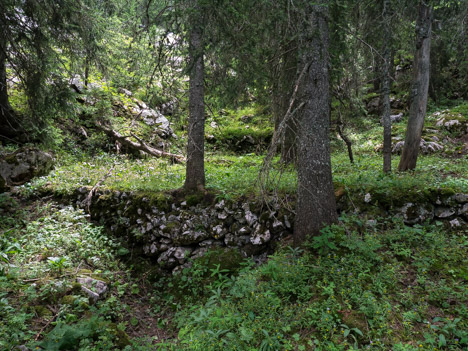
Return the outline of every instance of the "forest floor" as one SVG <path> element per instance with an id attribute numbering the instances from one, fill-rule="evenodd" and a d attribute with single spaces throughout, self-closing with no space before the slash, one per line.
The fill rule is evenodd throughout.
<path id="1" fill-rule="evenodd" d="M 91 156 L 84 152 L 66 150 L 58 155 L 57 167 L 49 175 L 0 195 L 0 350 L 12 350 L 21 345 L 29 349 L 58 350 L 357 350 L 465 350 L 468 346 L 468 235 L 466 226 L 452 228 L 441 221 L 408 226 L 399 218 L 382 217 L 374 212 L 342 213 L 338 224 L 326 229 L 299 249 L 290 248 L 286 243 L 261 266 L 246 258 L 235 271 L 197 261 L 177 276 L 162 274 L 150 261 L 129 255 L 124 243 L 108 235 L 104 228 L 90 221 L 84 212 L 57 200 L 59 195 L 70 194 L 79 186 L 96 184 L 111 167 L 116 167 L 104 186 L 115 190 L 165 191 L 183 186 L 184 168 L 160 159 L 132 157 L 102 153 Z M 378 194 L 392 204 L 392 199 L 408 201 L 429 189 L 443 189 L 452 193 L 468 193 L 468 163 L 464 138 L 450 130 L 437 130 L 438 138 L 450 137 L 444 151 L 421 156 L 414 172 L 382 175 L 379 148 L 381 127 L 369 119 L 368 126 L 350 129 L 356 161 L 350 165 L 343 145 L 339 139 L 332 139 L 334 185 L 344 187 L 353 202 L 362 203 L 366 193 Z M 217 148 L 223 145 L 222 132 L 215 146 L 209 146 L 206 169 L 208 186 L 221 198 L 234 199 L 258 194 L 258 174 L 263 158 L 262 153 L 239 154 Z M 294 193 L 296 181 L 294 169 L 274 167 L 266 189 L 279 195 Z M 88 277 L 105 281 L 108 289 L 104 299 L 94 302 L 76 284 L 77 277 Z M 427 118 L 427 135 L 434 132 L 438 114 Z M 394 126 L 394 136 L 402 138 L 405 124 L 404 120 Z M 242 125 L 234 123 L 232 129 L 224 127 L 224 131 L 230 139 Z M 53 189 L 54 196 L 39 196 L 44 188 Z M 467 103 L 458 108 L 466 120 Z M 398 156 L 393 156 L 393 169 L 397 168 Z"/>

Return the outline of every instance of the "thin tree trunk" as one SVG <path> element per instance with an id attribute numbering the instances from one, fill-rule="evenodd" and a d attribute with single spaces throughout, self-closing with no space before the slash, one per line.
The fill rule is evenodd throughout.
<path id="1" fill-rule="evenodd" d="M 390 106 L 390 96 L 391 82 L 390 77 L 391 43 L 391 39 L 390 8 L 390 0 L 383 0 L 383 13 L 382 15 L 384 24 L 383 39 L 384 46 L 383 53 L 384 60 L 383 65 L 383 73 L 381 97 L 382 101 L 382 118 L 384 131 L 383 152 L 383 172 L 387 173 L 391 172 L 391 129 Z"/>
<path id="2" fill-rule="evenodd" d="M 345 143 L 347 147 L 349 159 L 351 164 L 354 164 L 354 160 L 352 148 L 352 143 L 350 139 L 344 134 L 343 129 L 343 122 L 342 115 L 340 111 L 338 111 L 339 121 L 338 119 L 337 125 L 337 129 L 338 133 L 341 138 Z"/>
<path id="3" fill-rule="evenodd" d="M 329 42 L 326 4 L 326 0 L 320 0 L 315 6 L 306 1 L 302 2 L 305 18 L 301 22 L 303 27 L 299 29 L 299 69 L 310 63 L 303 83 L 300 88 L 299 98 L 305 102 L 304 107 L 299 111 L 298 148 L 298 160 L 297 164 L 298 178 L 298 189 L 296 219 L 294 231 L 294 245 L 300 245 L 308 235 L 317 235 L 323 227 L 337 221 L 336 205 L 332 180 L 330 150 L 329 130 L 330 126 L 329 115 L 329 87 L 328 52 Z"/>
<path id="4" fill-rule="evenodd" d="M 89 54 L 88 50 L 87 50 L 85 59 L 85 63 L 84 80 L 84 84 L 85 88 L 88 88 L 89 76 L 90 61 Z"/>
<path id="5" fill-rule="evenodd" d="M 408 124 L 406 133 L 405 142 L 399 164 L 399 171 L 404 171 L 415 168 L 419 151 L 421 137 L 427 105 L 430 69 L 430 49 L 432 16 L 432 8 L 424 1 L 420 1 L 418 18 L 416 26 L 416 48 L 413 71 L 413 82 L 411 94 L 411 103 Z"/>
<path id="6" fill-rule="evenodd" d="M 288 109 L 294 85 L 294 79 L 297 69 L 297 51 L 296 47 L 297 45 L 296 41 L 291 41 L 286 48 L 286 52 L 283 56 L 283 68 L 281 74 L 281 83 L 280 83 L 282 92 L 281 95 L 281 110 L 280 115 L 283 117 Z M 281 156 L 280 161 L 286 164 L 296 163 L 297 157 L 297 145 L 296 141 L 297 137 L 297 121 L 294 115 L 287 123 L 282 143 Z"/>
<path id="7" fill-rule="evenodd" d="M 204 65 L 202 35 L 202 15 L 200 7 L 196 3 L 192 20 L 190 35 L 189 51 L 190 63 L 189 94 L 189 111 L 188 134 L 187 157 L 185 188 L 188 191 L 202 190 L 205 185 L 204 156 L 205 111 L 204 98 Z"/>

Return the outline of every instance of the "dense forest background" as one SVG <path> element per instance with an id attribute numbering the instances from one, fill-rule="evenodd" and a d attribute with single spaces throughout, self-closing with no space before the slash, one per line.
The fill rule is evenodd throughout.
<path id="1" fill-rule="evenodd" d="M 467 323 L 468 121 L 468 3 L 455 0 L 237 0 L 79 0 L 1 0 L 0 17 L 0 349 L 87 350 L 364 350 L 464 350 L 468 345 Z"/>

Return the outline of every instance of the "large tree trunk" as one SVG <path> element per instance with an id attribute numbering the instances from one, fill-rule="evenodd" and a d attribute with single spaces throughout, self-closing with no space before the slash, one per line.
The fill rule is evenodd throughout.
<path id="1" fill-rule="evenodd" d="M 326 0 L 320 0 L 317 5 L 312 5 L 307 1 L 302 2 L 305 16 L 299 29 L 299 69 L 309 64 L 304 80 L 300 87 L 299 97 L 305 104 L 298 117 L 298 160 L 297 164 L 298 178 L 298 189 L 296 219 L 294 231 L 294 245 L 300 245 L 305 239 L 307 235 L 317 235 L 321 228 L 337 221 L 336 205 L 332 180 L 330 150 L 329 130 L 330 126 L 329 115 L 329 86 L 328 53 L 329 42 L 326 6 Z"/>
<path id="2" fill-rule="evenodd" d="M 382 15 L 384 24 L 383 39 L 384 46 L 383 55 L 384 60 L 383 65 L 382 90 L 381 94 L 382 104 L 382 118 L 384 131 L 383 152 L 383 172 L 387 173 L 391 172 L 391 129 L 390 106 L 390 92 L 391 86 L 390 73 L 391 65 L 390 67 L 391 53 L 391 39 L 390 8 L 390 0 L 383 0 L 383 11 Z"/>
<path id="3" fill-rule="evenodd" d="M 411 103 L 409 117 L 404 146 L 399 165 L 399 171 L 404 171 L 415 168 L 419 151 L 421 137 L 426 111 L 428 95 L 430 68 L 430 49 L 432 16 L 432 8 L 423 1 L 420 1 L 418 18 L 416 26 L 416 50 L 414 60 L 413 75 L 413 82 L 411 94 Z"/>
<path id="4" fill-rule="evenodd" d="M 0 37 L 0 136 L 6 137 L 10 139 L 17 136 L 18 127 L 18 123 L 14 112 L 9 102 L 7 85 L 6 62 L 6 48 L 7 44 L 3 37 Z"/>
<path id="5" fill-rule="evenodd" d="M 188 134 L 187 157 L 185 188 L 188 191 L 202 190 L 205 185 L 204 156 L 205 111 L 204 98 L 204 64 L 202 34 L 202 15 L 200 7 L 196 5 L 194 9 L 195 13 L 192 15 L 189 47 L 190 67 L 189 90 L 189 113 Z"/>

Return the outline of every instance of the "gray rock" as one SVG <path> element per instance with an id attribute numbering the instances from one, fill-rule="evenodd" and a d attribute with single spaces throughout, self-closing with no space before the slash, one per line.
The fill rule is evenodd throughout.
<path id="1" fill-rule="evenodd" d="M 194 259 L 204 256 L 208 250 L 208 248 L 206 247 L 201 247 L 199 248 L 194 250 L 191 255 L 191 258 Z M 211 242 L 210 247 L 212 244 Z"/>
<path id="2" fill-rule="evenodd" d="M 13 153 L 3 156 L 0 160 L 0 185 L 0 189 L 2 184 L 4 188 L 7 185 L 20 185 L 25 183 L 34 177 L 47 174 L 53 167 L 54 163 L 54 159 L 51 154 L 35 148 L 21 148 Z"/>
<path id="3" fill-rule="evenodd" d="M 449 221 L 451 228 L 460 228 L 466 225 L 462 220 L 458 218 L 454 218 L 453 220 Z"/>
<path id="4" fill-rule="evenodd" d="M 179 217 L 176 216 L 171 214 L 171 216 L 170 214 L 167 220 L 169 222 L 177 222 L 179 221 Z"/>
<path id="5" fill-rule="evenodd" d="M 171 247 L 160 255 L 157 260 L 158 264 L 162 265 L 163 266 L 172 267 L 177 263 L 175 258 L 173 258 L 174 252 L 175 254 L 176 249 L 175 247 Z"/>
<path id="6" fill-rule="evenodd" d="M 248 209 L 245 213 L 245 219 L 250 226 L 251 226 L 258 221 L 258 217 L 249 210 Z"/>
<path id="7" fill-rule="evenodd" d="M 435 216 L 442 219 L 447 218 L 452 216 L 456 213 L 455 209 L 451 208 L 443 207 L 437 207 L 435 210 Z"/>
<path id="8" fill-rule="evenodd" d="M 462 216 L 466 219 L 468 219 L 468 203 L 467 203 L 463 205 L 463 207 L 458 210 L 458 215 Z"/>
<path id="9" fill-rule="evenodd" d="M 248 227 L 241 227 L 238 232 L 241 235 L 245 235 L 250 233 L 251 231 L 252 230 Z"/>
<path id="10" fill-rule="evenodd" d="M 238 244 L 237 238 L 234 234 L 230 233 L 229 233 L 225 235 L 224 242 L 226 246 L 231 247 L 236 247 Z"/>
<path id="11" fill-rule="evenodd" d="M 144 253 L 147 255 L 153 255 L 159 251 L 157 246 L 154 242 L 149 245 L 145 245 L 143 248 Z"/>
<path id="12" fill-rule="evenodd" d="M 223 225 L 220 224 L 214 227 L 213 226 L 212 232 L 214 233 L 214 237 L 217 239 L 222 239 L 226 232 L 226 230 L 223 226 Z"/>
<path id="13" fill-rule="evenodd" d="M 258 227 L 253 236 L 250 237 L 250 242 L 254 245 L 262 245 L 266 243 L 271 240 L 271 235 L 269 230 L 262 230 L 261 226 L 258 226 Z"/>
<path id="14" fill-rule="evenodd" d="M 189 257 L 193 250 L 191 248 L 185 247 L 177 247 L 176 249 L 175 247 L 174 257 L 178 260 L 179 264 L 183 264 L 185 261 L 187 257 Z"/>
<path id="15" fill-rule="evenodd" d="M 461 204 L 468 203 L 468 194 L 460 193 L 458 193 L 454 195 L 453 198 L 456 202 Z"/>
<path id="16" fill-rule="evenodd" d="M 399 211 L 403 217 L 405 224 L 413 225 L 414 224 L 421 223 L 427 220 L 432 220 L 434 216 L 434 211 L 432 205 L 420 205 L 412 203 L 408 203 L 399 209 Z"/>
<path id="17" fill-rule="evenodd" d="M 181 273 L 185 268 L 189 268 L 192 267 L 193 263 L 189 261 L 181 265 L 175 267 L 172 271 L 172 275 L 176 275 Z"/>
<path id="18" fill-rule="evenodd" d="M 181 233 L 177 233 L 172 236 L 172 239 L 175 245 L 192 245 L 198 243 L 207 239 L 210 237 L 210 233 L 203 231 L 195 231 L 189 230 Z"/>
<path id="19" fill-rule="evenodd" d="M 95 302 L 103 298 L 108 289 L 107 285 L 104 281 L 96 279 L 89 277 L 77 277 L 77 281 L 81 286 L 82 291 L 84 292 Z"/>
<path id="20" fill-rule="evenodd" d="M 423 154 L 429 154 L 434 153 L 440 151 L 444 149 L 443 145 L 436 143 L 438 142 L 431 141 L 427 141 L 423 139 L 421 139 L 420 144 L 420 149 Z M 392 153 L 399 154 L 401 153 L 404 146 L 404 141 L 398 141 L 393 145 L 392 149 Z"/>
<path id="21" fill-rule="evenodd" d="M 272 224 L 272 228 L 275 230 L 282 228 L 284 226 L 282 222 L 275 218 Z"/>
<path id="22" fill-rule="evenodd" d="M 222 200 L 214 206 L 214 208 L 219 210 L 224 208 L 225 204 L 225 202 L 226 201 Z"/>
<path id="23" fill-rule="evenodd" d="M 285 214 L 284 219 L 284 223 L 286 227 L 286 228 L 291 229 L 291 225 L 289 221 L 287 216 Z"/>

